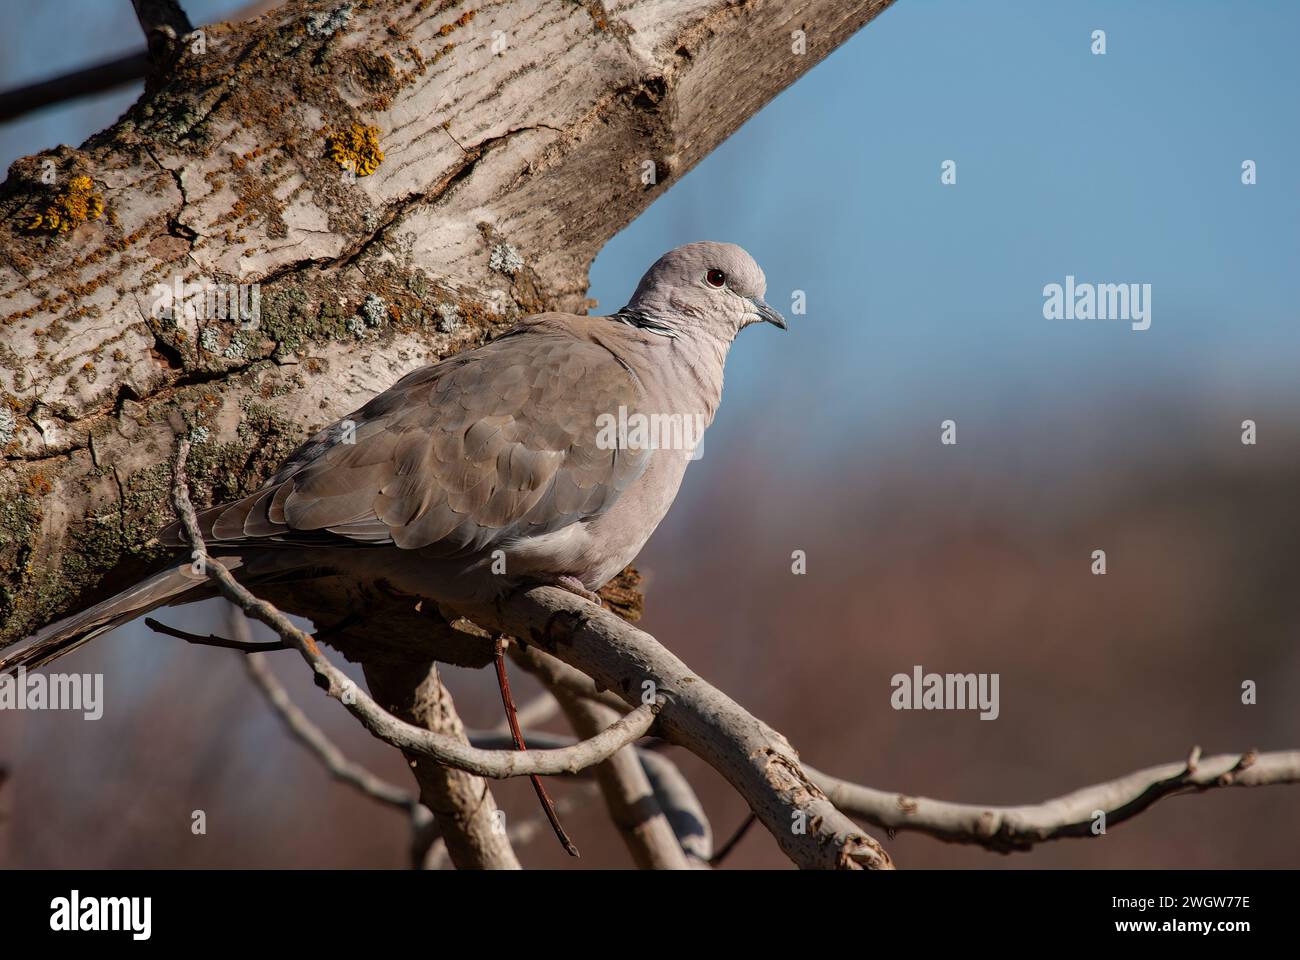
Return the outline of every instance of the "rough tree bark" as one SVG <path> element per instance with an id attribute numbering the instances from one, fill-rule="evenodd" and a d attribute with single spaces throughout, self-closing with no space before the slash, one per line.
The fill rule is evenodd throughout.
<path id="1" fill-rule="evenodd" d="M 510 844 L 494 799 L 481 777 L 437 763 L 407 752 L 406 758 L 420 787 L 421 799 L 433 814 L 453 865 L 460 869 L 519 869 L 520 865 Z M 435 662 L 429 661 L 423 665 L 423 680 L 420 670 L 386 664 L 366 664 L 365 677 L 374 695 L 388 711 L 406 721 L 469 743 L 463 725 L 439 676 Z"/>
<path id="2" fill-rule="evenodd" d="M 0 196 L 0 644 L 125 585 L 158 557 L 150 538 L 169 518 L 166 493 L 177 432 L 196 438 L 190 466 L 198 503 L 229 497 L 256 487 L 307 431 L 354 408 L 413 368 L 482 341 L 529 311 L 584 308 L 588 266 L 605 241 L 766 102 L 884 8 L 890 0 L 583 2 L 292 2 L 248 24 L 209 27 L 186 44 L 168 76 L 115 125 L 77 149 L 64 146 L 14 163 Z M 254 331 L 234 320 L 158 316 L 159 285 L 173 286 L 181 283 L 260 283 L 260 321 Z M 38 213 L 78 206 L 86 221 L 65 214 L 59 231 Z M 384 159 L 366 173 L 371 127 Z M 795 30 L 805 31 L 806 53 L 791 49 Z"/>

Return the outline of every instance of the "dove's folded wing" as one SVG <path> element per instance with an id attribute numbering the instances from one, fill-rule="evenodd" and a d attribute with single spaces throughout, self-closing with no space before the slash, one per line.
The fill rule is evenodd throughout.
<path id="1" fill-rule="evenodd" d="M 643 395 L 636 377 L 594 338 L 572 332 L 565 323 L 543 314 L 494 342 L 414 372 L 346 418 L 321 431 L 299 449 L 265 487 L 243 499 L 201 512 L 201 530 L 216 544 L 256 540 L 264 544 L 394 545 L 448 556 L 494 548 L 521 536 L 540 535 L 606 511 L 647 466 L 649 451 L 621 449 L 601 441 L 600 416 L 635 411 Z M 164 541 L 180 542 L 175 525 L 163 534 Z"/>

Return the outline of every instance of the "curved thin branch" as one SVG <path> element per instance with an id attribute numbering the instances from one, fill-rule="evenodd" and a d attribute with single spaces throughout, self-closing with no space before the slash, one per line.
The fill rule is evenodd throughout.
<path id="1" fill-rule="evenodd" d="M 707 868 L 712 854 L 712 829 L 702 804 L 690 783 L 675 763 L 667 757 L 649 750 L 636 748 L 636 756 L 644 769 L 654 795 L 691 866 L 697 868 Z"/>
<path id="2" fill-rule="evenodd" d="M 230 649 L 246 654 L 264 653 L 292 649 L 285 641 L 257 642 L 236 637 L 226 638 L 214 634 L 202 635 L 172 627 L 151 617 L 144 617 L 144 624 L 152 631 L 186 641 L 191 644 Z M 246 634 L 246 628 L 241 617 L 236 625 L 232 625 L 232 632 Z"/>
<path id="3" fill-rule="evenodd" d="M 594 737 L 562 749 L 521 752 L 507 751 L 486 751 L 398 720 L 382 708 L 322 654 L 315 641 L 272 605 L 260 599 L 243 587 L 220 561 L 207 553 L 187 491 L 185 471 L 190 445 L 188 437 L 180 439 L 174 472 L 173 503 L 194 551 L 202 558 L 207 575 L 215 581 L 224 596 L 251 616 L 267 625 L 299 652 L 314 672 L 316 684 L 344 705 L 372 734 L 396 747 L 419 754 L 464 771 L 495 779 L 534 774 L 547 775 L 576 772 L 604 761 L 621 748 L 635 742 L 649 730 L 662 706 L 662 698 L 642 705 Z"/>
<path id="4" fill-rule="evenodd" d="M 414 794 L 382 779 L 346 757 L 292 700 L 261 655 L 251 655 L 243 658 L 247 673 L 292 736 L 311 751 L 322 764 L 331 777 L 356 789 L 364 795 L 381 803 L 410 812 L 420 808 L 418 799 Z"/>
<path id="5" fill-rule="evenodd" d="M 709 866 L 714 867 L 720 866 L 739 844 L 750 830 L 756 819 L 751 812 L 732 835 L 709 859 Z"/>
<path id="6" fill-rule="evenodd" d="M 1112 781 L 1086 787 L 1040 804 L 1013 806 L 989 806 L 948 802 L 878 790 L 837 779 L 808 767 L 803 768 L 839 808 L 874 825 L 894 831 L 918 831 L 949 842 L 979 845 L 998 852 L 1025 851 L 1042 842 L 1070 837 L 1094 836 L 1099 812 L 1103 812 L 1105 829 L 1138 815 L 1164 797 L 1231 786 L 1242 787 L 1300 783 L 1300 751 L 1216 755 L 1203 759 L 1195 747 L 1187 761 L 1146 768 Z"/>

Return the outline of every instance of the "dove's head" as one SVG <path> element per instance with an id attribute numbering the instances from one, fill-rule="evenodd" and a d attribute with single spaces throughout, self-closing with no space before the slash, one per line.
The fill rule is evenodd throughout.
<path id="1" fill-rule="evenodd" d="M 719 337 L 729 342 L 741 329 L 753 323 L 767 321 L 782 329 L 787 328 L 784 318 L 764 301 L 766 281 L 762 270 L 744 249 L 734 244 L 714 242 L 697 242 L 678 247 L 663 255 L 644 275 L 628 305 L 619 312 L 619 317 L 658 333 L 673 336 L 687 336 L 698 333 Z"/>

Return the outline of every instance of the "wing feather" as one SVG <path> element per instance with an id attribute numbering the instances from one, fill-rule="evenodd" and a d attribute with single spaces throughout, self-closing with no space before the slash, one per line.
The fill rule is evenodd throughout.
<path id="1" fill-rule="evenodd" d="M 640 384 L 607 347 L 582 334 L 584 319 L 542 314 L 494 342 L 413 372 L 344 420 L 318 432 L 293 455 L 265 487 L 243 499 L 202 512 L 201 521 L 216 541 L 256 540 L 285 543 L 387 544 L 445 554 L 490 548 L 524 534 L 546 533 L 607 510 L 648 465 L 649 451 L 602 449 L 597 442 L 599 415 L 635 411 L 643 399 Z M 353 443 L 341 425 L 351 420 Z"/>

